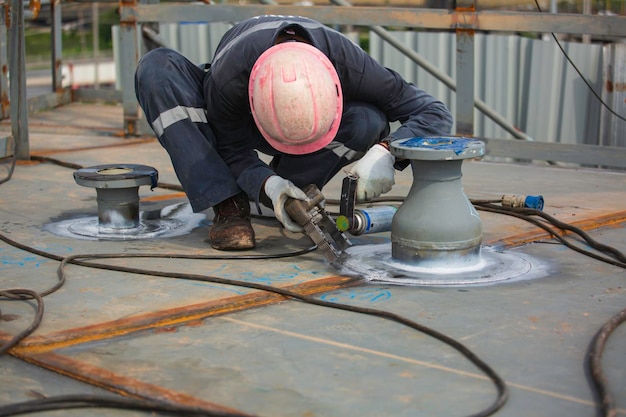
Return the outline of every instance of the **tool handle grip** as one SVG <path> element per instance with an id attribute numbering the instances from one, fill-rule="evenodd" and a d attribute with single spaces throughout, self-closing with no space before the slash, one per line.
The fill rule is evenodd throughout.
<path id="1" fill-rule="evenodd" d="M 323 195 L 318 188 L 313 183 L 304 187 L 303 190 L 309 199 L 305 200 L 302 200 L 290 198 L 285 202 L 285 208 L 290 217 L 301 226 L 306 225 L 311 220 L 312 216 L 311 210 L 322 203 L 325 199 Z"/>

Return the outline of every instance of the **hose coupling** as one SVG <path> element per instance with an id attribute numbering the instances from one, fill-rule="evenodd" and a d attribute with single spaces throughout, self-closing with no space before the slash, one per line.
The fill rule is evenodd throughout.
<path id="1" fill-rule="evenodd" d="M 501 203 L 503 206 L 514 207 L 518 207 L 531 208 L 539 210 L 543 210 L 544 205 L 544 201 L 543 196 L 511 195 L 503 195 L 501 199 Z"/>

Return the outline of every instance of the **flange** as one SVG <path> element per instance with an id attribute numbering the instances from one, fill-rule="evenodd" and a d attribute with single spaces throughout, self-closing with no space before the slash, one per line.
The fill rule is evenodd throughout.
<path id="1" fill-rule="evenodd" d="M 391 151 L 394 156 L 410 160 L 413 173 L 413 183 L 407 197 L 393 218 L 391 234 L 392 250 L 392 259 L 412 265 L 429 266 L 437 266 L 441 264 L 464 266 L 476 264 L 480 261 L 480 247 L 482 239 L 482 224 L 477 212 L 463 192 L 461 165 L 464 159 L 478 157 L 484 154 L 484 142 L 470 138 L 454 137 L 419 137 L 391 142 Z"/>
<path id="2" fill-rule="evenodd" d="M 105 230 L 131 229 L 139 227 L 139 199 L 138 188 L 143 185 L 150 185 L 152 189 L 157 186 L 158 174 L 157 169 L 144 165 L 122 164 L 109 164 L 80 169 L 74 172 L 74 180 L 80 185 L 96 189 L 97 197 L 99 226 Z"/>

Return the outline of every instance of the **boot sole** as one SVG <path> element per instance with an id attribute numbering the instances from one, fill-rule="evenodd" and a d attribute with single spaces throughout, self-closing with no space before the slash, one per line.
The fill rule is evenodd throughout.
<path id="1" fill-rule="evenodd" d="M 232 251 L 252 249 L 255 248 L 256 245 L 254 240 L 246 240 L 242 241 L 241 239 L 235 239 L 237 240 L 219 242 L 219 243 L 215 242 L 211 242 L 211 246 L 213 249 L 225 251 Z"/>

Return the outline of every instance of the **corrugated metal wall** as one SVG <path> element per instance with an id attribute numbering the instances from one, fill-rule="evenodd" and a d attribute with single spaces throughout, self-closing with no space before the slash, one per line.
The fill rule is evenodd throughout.
<path id="1" fill-rule="evenodd" d="M 475 34 L 475 96 L 485 102 L 489 107 L 536 140 L 550 142 L 599 144 L 599 126 L 600 104 L 564 57 L 554 40 L 537 40 L 514 36 L 486 34 Z M 399 52 L 389 46 L 375 34 L 371 34 L 369 53 L 384 65 L 394 69 L 421 88 L 433 94 L 445 102 L 455 112 L 455 93 Z M 454 54 L 457 36 L 453 33 L 415 32 L 392 32 L 393 36 L 397 37 L 448 76 L 456 79 L 456 66 Z M 603 47 L 595 44 L 563 43 L 565 51 L 594 89 L 601 95 Z M 475 136 L 511 139 L 511 135 L 480 112 L 475 111 Z"/>
<path id="2" fill-rule="evenodd" d="M 186 56 L 191 61 L 198 64 L 210 62 L 221 38 L 231 25 L 224 23 L 201 24 L 195 23 L 181 23 L 177 24 L 160 24 L 160 34 L 166 43 Z"/>
<path id="3" fill-rule="evenodd" d="M 578 144 L 626 145 L 626 123 L 602 108 L 600 103 L 567 60 L 552 38 L 545 40 L 531 39 L 513 35 L 481 34 L 475 34 L 475 95 L 512 124 L 538 141 Z M 624 93 L 626 66 L 626 45 L 609 45 L 570 43 L 562 42 L 563 48 L 587 81 L 615 112 L 623 116 L 626 112 Z M 231 26 L 225 23 L 205 24 L 161 24 L 160 34 L 168 45 L 180 51 L 197 64 L 209 62 L 222 35 Z M 444 101 L 455 112 L 455 92 L 371 32 L 369 53 L 382 64 L 399 72 L 410 81 Z M 455 52 L 456 38 L 454 33 L 400 31 L 391 33 L 434 65 L 442 72 L 455 79 L 456 75 Z M 510 134 L 477 110 L 475 114 L 475 135 L 490 138 L 511 138 Z M 609 92 L 604 81 L 608 77 L 616 87 Z"/>
<path id="4" fill-rule="evenodd" d="M 604 85 L 602 98 L 608 105 L 614 111 L 623 118 L 626 114 L 626 43 L 614 44 L 605 46 L 604 63 Z M 601 114 L 600 139 L 600 145 L 626 146 L 626 122 L 615 115 L 605 108 L 602 108 Z"/>

